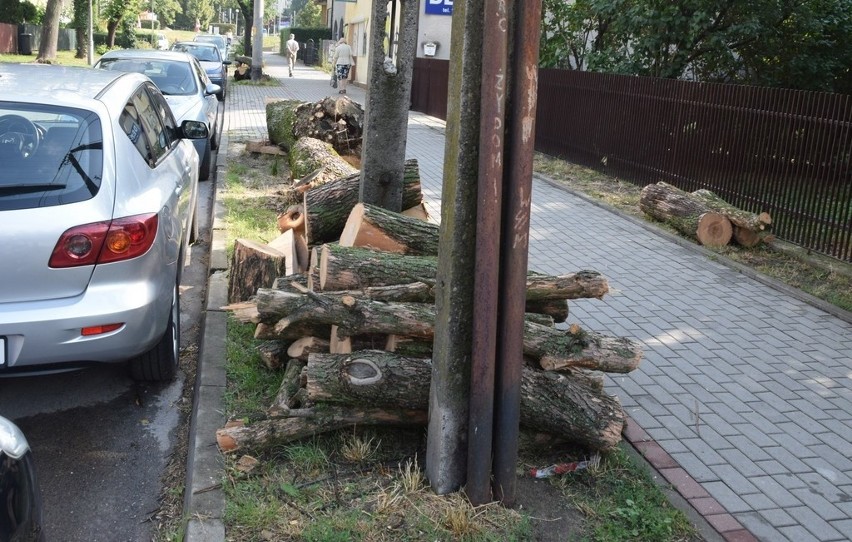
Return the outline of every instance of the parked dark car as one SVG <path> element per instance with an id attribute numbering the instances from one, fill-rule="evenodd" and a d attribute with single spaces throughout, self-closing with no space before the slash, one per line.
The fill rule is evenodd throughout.
<path id="1" fill-rule="evenodd" d="M 13 422 L 0 416 L 0 542 L 13 541 L 17 542 L 40 541 L 44 539 L 42 527 L 42 504 L 33 457 L 27 441 L 23 434 Z"/>
<path id="2" fill-rule="evenodd" d="M 218 46 L 214 43 L 199 41 L 185 42 L 177 42 L 172 45 L 171 50 L 183 52 L 187 53 L 195 57 L 199 62 L 212 83 L 221 87 L 221 89 L 217 94 L 218 101 L 224 101 L 226 95 L 227 83 L 227 66 L 231 64 L 231 61 L 224 58 Z"/>

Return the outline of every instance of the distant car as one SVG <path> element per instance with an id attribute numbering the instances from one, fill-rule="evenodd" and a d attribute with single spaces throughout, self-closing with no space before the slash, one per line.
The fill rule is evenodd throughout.
<path id="1" fill-rule="evenodd" d="M 215 95 L 222 89 L 210 80 L 197 60 L 189 54 L 172 51 L 155 51 L 143 49 L 135 49 L 109 51 L 93 66 L 99 69 L 138 72 L 148 76 L 160 89 L 178 121 L 195 120 L 203 122 L 207 125 L 209 136 L 208 141 L 198 140 L 194 141 L 195 146 L 201 160 L 200 180 L 208 180 L 212 167 L 212 151 L 218 148 L 220 132 L 218 105 Z"/>
<path id="2" fill-rule="evenodd" d="M 229 51 L 229 42 L 226 36 L 218 34 L 199 34 L 193 37 L 194 42 L 214 43 L 218 48 L 223 59 L 227 59 Z"/>
<path id="3" fill-rule="evenodd" d="M 157 35 L 157 50 L 168 50 L 170 45 L 168 40 L 165 35 L 161 33 Z"/>
<path id="4" fill-rule="evenodd" d="M 175 375 L 179 359 L 179 285 L 188 244 L 197 233 L 198 155 L 189 139 L 208 139 L 206 124 L 190 119 L 178 124 L 161 91 L 143 74 L 48 65 L 2 63 L 0 67 L 0 227 L 5 240 L 0 246 L 0 373 L 26 373 L 67 370 L 95 362 L 128 362 L 131 376 L 141 380 L 169 380 Z"/>
<path id="5" fill-rule="evenodd" d="M 212 82 L 221 87 L 221 91 L 216 95 L 221 102 L 225 99 L 227 83 L 227 66 L 231 64 L 231 60 L 225 60 L 219 50 L 216 44 L 198 41 L 192 42 L 177 42 L 172 45 L 171 50 L 184 52 L 192 55 L 198 60 Z"/>
<path id="6" fill-rule="evenodd" d="M 42 503 L 33 456 L 26 439 L 18 427 L 8 419 L 0 416 L 0 504 L 0 537 L 1 541 L 42 541 L 44 537 L 42 526 Z"/>

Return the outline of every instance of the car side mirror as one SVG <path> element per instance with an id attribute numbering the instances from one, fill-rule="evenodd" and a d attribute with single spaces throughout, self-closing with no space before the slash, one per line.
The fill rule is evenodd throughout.
<path id="1" fill-rule="evenodd" d="M 209 137 L 209 132 L 205 123 L 199 121 L 189 120 L 184 120 L 181 125 L 181 134 L 182 138 L 191 139 L 205 139 Z"/>
<path id="2" fill-rule="evenodd" d="M 224 60 L 221 62 L 225 65 L 229 65 L 232 64 L 232 61 L 230 60 Z"/>
<path id="3" fill-rule="evenodd" d="M 212 95 L 220 93 L 221 89 L 222 88 L 218 85 L 214 84 L 210 83 L 212 84 L 207 84 L 205 90 L 205 95 Z"/>

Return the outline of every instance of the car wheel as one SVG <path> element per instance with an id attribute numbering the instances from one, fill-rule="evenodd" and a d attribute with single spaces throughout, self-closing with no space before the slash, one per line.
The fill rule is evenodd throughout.
<path id="1" fill-rule="evenodd" d="M 179 291 L 177 281 L 174 288 L 172 304 L 165 332 L 157 344 L 149 351 L 131 360 L 128 364 L 130 375 L 134 380 L 143 381 L 168 381 L 174 378 L 179 364 L 180 328 L 180 314 Z"/>
<path id="2" fill-rule="evenodd" d="M 190 226 L 189 237 L 189 244 L 195 243 L 199 238 L 198 212 L 198 203 L 196 199 L 196 205 L 194 209 Z"/>
<path id="3" fill-rule="evenodd" d="M 223 102 L 225 99 L 225 89 L 223 88 L 217 96 L 217 99 L 221 102 Z"/>
<path id="4" fill-rule="evenodd" d="M 202 181 L 208 180 L 210 176 L 211 164 L 211 144 L 209 138 L 206 142 L 204 151 L 199 170 L 199 180 Z"/>
<path id="5" fill-rule="evenodd" d="M 215 131 L 211 134 L 210 139 L 210 146 L 212 150 L 218 150 L 221 137 L 221 129 L 218 120 L 213 130 Z"/>

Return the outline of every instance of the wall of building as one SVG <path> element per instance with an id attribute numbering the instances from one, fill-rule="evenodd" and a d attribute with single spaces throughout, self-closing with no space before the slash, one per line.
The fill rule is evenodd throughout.
<path id="1" fill-rule="evenodd" d="M 420 17 L 418 35 L 418 43 L 417 58 L 430 58 L 448 60 L 450 55 L 451 22 L 452 18 L 453 0 L 420 0 Z M 427 55 L 428 49 L 424 45 L 430 43 L 437 44 L 434 56 Z"/>

